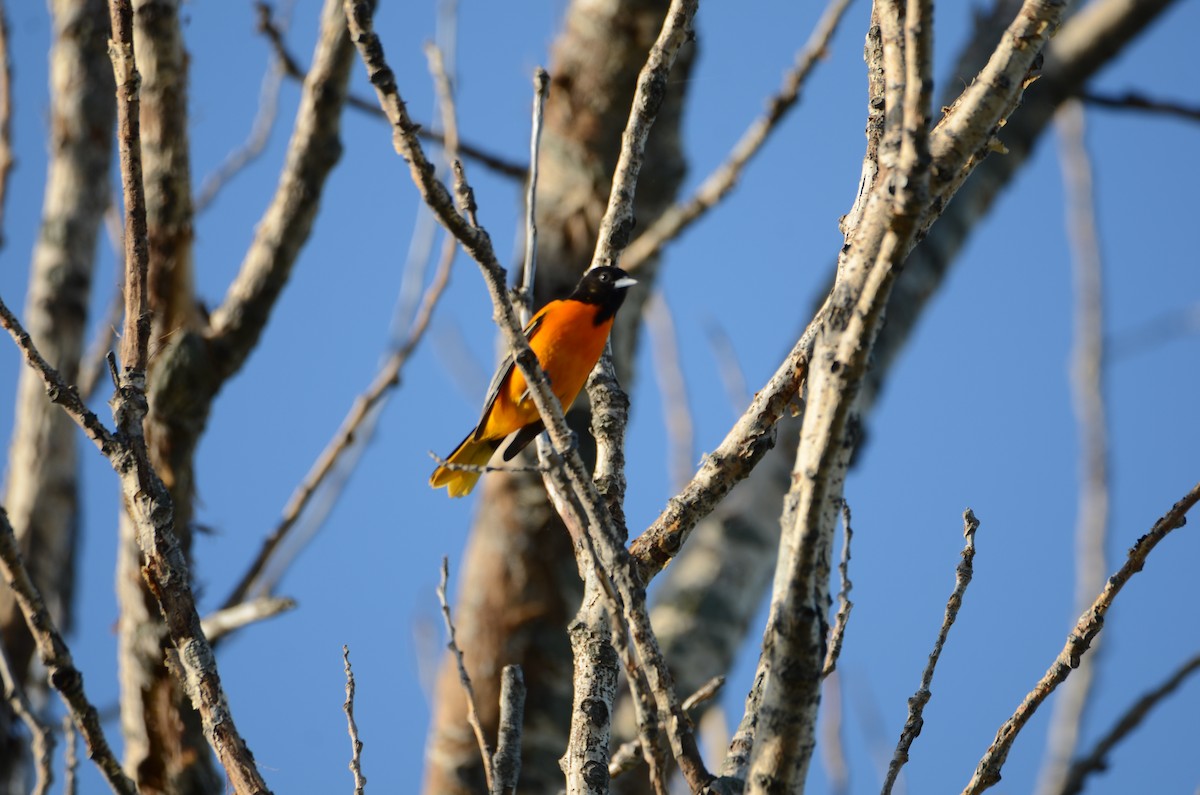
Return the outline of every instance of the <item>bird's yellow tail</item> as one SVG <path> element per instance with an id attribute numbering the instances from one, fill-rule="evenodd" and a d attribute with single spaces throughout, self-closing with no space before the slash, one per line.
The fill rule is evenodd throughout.
<path id="1" fill-rule="evenodd" d="M 482 472 L 457 469 L 447 465 L 460 465 L 481 467 L 487 464 L 502 440 L 491 440 L 475 441 L 469 436 L 446 458 L 446 464 L 436 468 L 428 481 L 433 488 L 447 487 L 449 497 L 461 497 L 470 494 Z"/>

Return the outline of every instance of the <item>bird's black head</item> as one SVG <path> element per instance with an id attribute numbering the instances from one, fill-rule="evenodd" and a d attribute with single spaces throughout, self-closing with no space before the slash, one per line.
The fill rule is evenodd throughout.
<path id="1" fill-rule="evenodd" d="M 587 271 L 568 299 L 599 306 L 600 310 L 595 319 L 597 325 L 606 322 L 614 316 L 624 300 L 627 288 L 637 282 L 619 267 L 603 266 Z"/>

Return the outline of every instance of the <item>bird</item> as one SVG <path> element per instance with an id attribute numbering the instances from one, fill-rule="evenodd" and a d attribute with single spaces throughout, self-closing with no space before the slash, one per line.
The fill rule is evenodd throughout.
<path id="1" fill-rule="evenodd" d="M 628 288 L 637 281 L 616 266 L 600 266 L 586 272 L 568 297 L 549 302 L 527 324 L 524 333 L 564 411 L 573 403 L 605 348 L 616 313 L 624 301 Z M 511 352 L 500 363 L 490 384 L 478 424 L 432 474 L 429 481 L 432 488 L 446 487 L 451 498 L 469 495 L 482 473 L 478 470 L 459 469 L 452 465 L 479 467 L 486 465 L 507 437 L 514 436 L 502 454 L 504 461 L 511 460 L 545 428 L 521 372 L 516 368 Z"/>

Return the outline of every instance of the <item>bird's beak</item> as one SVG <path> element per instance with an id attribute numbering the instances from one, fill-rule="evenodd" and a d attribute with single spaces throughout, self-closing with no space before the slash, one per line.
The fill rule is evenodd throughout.
<path id="1" fill-rule="evenodd" d="M 621 289 L 627 288 L 637 283 L 637 280 L 631 277 L 626 276 L 617 280 L 614 284 L 614 288 Z"/>

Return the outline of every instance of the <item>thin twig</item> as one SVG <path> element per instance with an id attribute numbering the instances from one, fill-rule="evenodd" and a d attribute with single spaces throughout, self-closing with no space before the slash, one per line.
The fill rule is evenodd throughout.
<path id="1" fill-rule="evenodd" d="M 222 189 L 238 174 L 262 155 L 268 143 L 278 115 L 279 97 L 284 75 L 288 68 L 276 48 L 261 82 L 257 112 L 249 134 L 241 146 L 227 155 L 218 168 L 205 177 L 193 202 L 195 215 L 199 215 L 209 208 Z M 271 8 L 265 3 L 256 3 L 260 31 L 268 24 L 278 31 L 279 25 L 271 20 Z"/>
<path id="2" fill-rule="evenodd" d="M 1107 345 L 1109 361 L 1116 361 L 1139 354 L 1158 346 L 1187 335 L 1200 332 L 1200 301 L 1185 307 L 1168 310 L 1129 330 L 1112 336 Z"/>
<path id="3" fill-rule="evenodd" d="M 0 5 L 0 246 L 4 244 L 3 223 L 9 177 L 13 166 L 11 126 L 12 109 L 11 94 L 12 74 L 8 41 L 9 35 L 7 17 Z"/>
<path id="4" fill-rule="evenodd" d="M 78 761 L 76 737 L 76 733 L 71 715 L 64 715 L 62 721 L 62 729 L 64 740 L 64 770 L 63 795 L 76 795 Z"/>
<path id="5" fill-rule="evenodd" d="M 364 795 L 365 787 L 367 779 L 362 772 L 361 763 L 361 755 L 363 746 L 354 717 L 355 681 L 351 666 L 348 645 L 343 645 L 344 672 L 346 680 L 345 690 L 346 696 L 343 708 L 347 718 L 349 735 L 352 743 L 352 757 L 348 767 L 353 775 L 355 786 L 355 795 Z"/>
<path id="6" fill-rule="evenodd" d="M 923 728 L 923 711 L 932 696 L 930 689 L 936 666 L 951 628 L 957 617 L 967 587 L 973 575 L 973 560 L 975 552 L 975 535 L 980 523 L 969 508 L 963 514 L 966 543 L 956 570 L 956 583 L 945 610 L 943 621 L 933 648 L 921 677 L 920 687 L 908 702 L 909 710 L 907 719 L 888 769 L 882 790 L 883 795 L 890 795 L 902 767 L 909 760 L 909 749 Z"/>
<path id="7" fill-rule="evenodd" d="M 622 744 L 612 755 L 609 767 L 609 778 L 615 778 L 637 767 L 642 758 L 641 740 L 636 738 Z M 715 698 L 725 683 L 727 677 L 718 675 L 712 678 L 684 700 L 681 705 L 682 709 L 690 715 L 698 708 Z"/>
<path id="8" fill-rule="evenodd" d="M 500 703 L 496 750 L 493 756 L 493 769 L 495 777 L 491 795 L 515 795 L 521 764 L 520 753 L 526 689 L 521 668 L 516 665 L 505 665 L 501 672 Z"/>
<path id="9" fill-rule="evenodd" d="M 1151 98 L 1137 92 L 1130 91 L 1123 94 L 1113 95 L 1105 95 L 1092 92 L 1084 92 L 1079 96 L 1083 102 L 1100 107 L 1119 110 L 1133 110 L 1178 117 L 1193 121 L 1200 121 L 1200 106 L 1190 105 L 1181 102 Z"/>
<path id="10" fill-rule="evenodd" d="M 840 562 L 838 568 L 840 583 L 838 598 L 838 608 L 830 635 L 822 676 L 827 677 L 834 672 L 842 648 L 846 629 L 853 605 L 849 598 L 853 585 L 848 575 L 848 570 L 850 559 L 850 547 L 853 534 L 851 523 L 851 512 L 848 502 L 843 498 L 841 512 L 843 528 L 843 539 Z"/>
<path id="11" fill-rule="evenodd" d="M 1059 140 L 1075 296 L 1071 382 L 1078 433 L 1080 479 L 1075 537 L 1076 582 L 1073 613 L 1082 612 L 1102 585 L 1108 568 L 1106 557 L 1109 517 L 1109 475 L 1107 415 L 1104 396 L 1103 268 L 1097 232 L 1091 165 L 1085 139 L 1083 104 L 1075 99 L 1062 104 L 1055 121 Z M 1100 638 L 1055 700 L 1048 728 L 1046 746 L 1035 792 L 1039 795 L 1059 795 L 1077 747 L 1096 676 L 1096 648 Z"/>
<path id="12" fill-rule="evenodd" d="M 220 609 L 202 619 L 201 626 L 210 643 L 215 643 L 224 636 L 251 624 L 269 619 L 296 608 L 297 604 L 295 600 L 287 597 L 265 597 L 241 602 L 233 606 Z"/>
<path id="13" fill-rule="evenodd" d="M 663 417 L 667 435 L 667 454 L 668 486 L 671 493 L 676 493 L 685 486 L 690 478 L 695 456 L 694 426 L 688 400 L 688 390 L 682 366 L 677 336 L 672 313 L 661 290 L 653 291 L 643 310 L 643 315 L 651 341 L 651 352 L 661 397 Z"/>
<path id="14" fill-rule="evenodd" d="M 752 401 L 746 377 L 729 334 L 719 321 L 711 320 L 704 324 L 704 331 L 717 366 L 717 373 L 725 392 L 734 416 L 739 416 Z"/>
<path id="15" fill-rule="evenodd" d="M 73 721 L 80 731 L 88 748 L 89 757 L 93 759 L 114 792 L 124 795 L 134 795 L 137 791 L 135 784 L 127 777 L 105 738 L 96 709 L 84 692 L 82 675 L 75 666 L 70 652 L 21 559 L 13 529 L 4 510 L 0 507 L 0 564 L 6 585 L 11 589 L 37 647 L 41 662 L 47 670 L 49 682 L 59 693 Z"/>
<path id="16" fill-rule="evenodd" d="M 146 211 L 140 147 L 139 90 L 140 79 L 134 62 L 132 10 L 130 0 L 110 0 L 110 16 L 113 34 L 109 44 L 118 96 L 118 141 L 125 214 L 123 239 L 125 259 L 125 312 L 120 359 L 133 388 L 141 388 L 144 397 L 144 375 L 147 363 L 151 320 L 148 293 L 148 245 Z"/>
<path id="17" fill-rule="evenodd" d="M 1042 702 L 1069 676 L 1102 628 L 1106 616 L 1116 597 L 1132 576 L 1142 570 L 1149 554 L 1169 533 L 1185 524 L 1188 511 L 1200 500 L 1199 482 L 1143 535 L 1135 543 L 1121 567 L 1109 577 L 1103 589 L 1087 611 L 1081 615 L 1063 648 L 1041 679 L 1025 697 L 1012 715 L 999 729 L 994 740 L 981 759 L 974 774 L 963 791 L 963 795 L 977 795 L 999 782 L 1001 770 L 1017 736 Z"/>
<path id="18" fill-rule="evenodd" d="M 259 31 L 267 38 L 284 69 L 285 76 L 298 81 L 306 80 L 307 73 L 296 57 L 287 49 L 283 33 L 272 21 L 268 8 L 266 12 L 260 11 Z M 524 180 L 527 173 L 527 166 L 509 160 L 470 143 L 460 143 L 459 148 L 462 154 L 497 173 L 511 178 Z M 387 116 L 380 108 L 377 101 L 352 93 L 346 99 L 347 106 L 375 118 L 386 120 Z M 419 125 L 415 132 L 423 140 L 445 145 L 444 135 Z M 260 10 L 266 4 L 259 3 Z"/>
<path id="19" fill-rule="evenodd" d="M 451 163 L 458 159 L 460 148 L 457 119 L 457 113 L 452 83 L 447 71 L 443 53 L 438 46 L 430 42 L 425 45 L 424 49 L 430 72 L 432 76 L 442 119 L 442 142 L 447 161 Z"/>
<path id="20" fill-rule="evenodd" d="M 90 400 L 104 382 L 107 371 L 106 359 L 117 336 L 116 330 L 122 319 L 124 308 L 123 282 L 119 282 L 115 286 L 104 318 L 99 326 L 96 336 L 89 345 L 80 363 L 77 389 L 84 400 Z M 117 217 L 114 210 L 112 217 Z M 121 273 L 123 279 L 123 267 Z"/>
<path id="21" fill-rule="evenodd" d="M 824 58 L 839 23 L 850 4 L 850 0 L 831 0 L 802 50 L 797 54 L 794 66 L 787 72 L 780 90 L 767 101 L 767 109 L 743 134 L 726 160 L 706 178 L 691 196 L 667 210 L 629 245 L 623 258 L 623 266 L 628 272 L 635 270 L 721 201 L 735 187 L 745 168 L 798 101 L 802 90 L 817 62 Z"/>
<path id="22" fill-rule="evenodd" d="M 97 416 L 87 408 L 74 387 L 67 384 L 56 370 L 49 365 L 34 346 L 30 336 L 4 302 L 0 298 L 0 325 L 9 333 L 22 353 L 27 364 L 38 373 L 46 387 L 47 395 L 51 402 L 59 405 L 76 423 L 108 458 L 120 447 L 112 432 L 108 430 Z"/>
<path id="23" fill-rule="evenodd" d="M 465 665 L 463 653 L 456 644 L 456 633 L 446 592 L 448 577 L 448 559 L 443 557 L 441 569 L 441 577 L 437 593 L 448 638 L 446 646 L 455 658 L 461 684 L 466 698 L 468 721 L 474 733 L 482 758 L 488 792 L 493 791 L 494 777 L 492 757 L 493 753 L 487 741 L 480 721 L 473 687 Z"/>
<path id="24" fill-rule="evenodd" d="M 46 795 L 53 780 L 52 764 L 53 760 L 54 738 L 52 732 L 36 715 L 34 709 L 13 670 L 4 648 L 0 644 L 0 683 L 3 687 L 5 698 L 12 713 L 24 723 L 30 732 L 32 756 L 35 764 L 36 774 L 33 795 Z"/>
<path id="25" fill-rule="evenodd" d="M 1102 735 L 1090 752 L 1076 759 L 1071 765 L 1059 795 L 1075 795 L 1083 791 L 1086 780 L 1091 774 L 1104 771 L 1107 767 L 1107 756 L 1122 740 L 1139 727 L 1153 709 L 1182 685 L 1188 677 L 1200 670 L 1200 653 L 1185 661 L 1161 684 L 1143 695 L 1118 717 L 1109 731 Z"/>
<path id="26" fill-rule="evenodd" d="M 530 147 L 530 163 L 526 189 L 525 206 L 525 249 L 521 279 L 517 293 L 522 324 L 528 324 L 534 308 L 534 283 L 536 275 L 536 252 L 537 246 L 536 201 L 539 172 L 539 161 L 545 104 L 549 94 L 550 78 L 545 69 L 539 66 L 534 73 L 534 98 L 531 124 Z"/>

